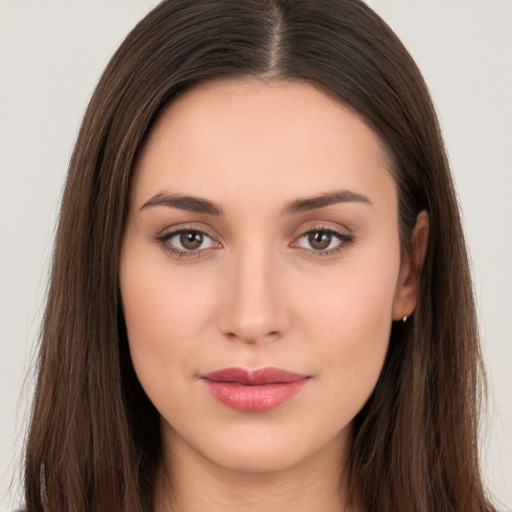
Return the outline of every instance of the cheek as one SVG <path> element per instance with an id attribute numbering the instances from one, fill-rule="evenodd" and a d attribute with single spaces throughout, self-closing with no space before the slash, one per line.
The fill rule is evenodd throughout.
<path id="1" fill-rule="evenodd" d="M 308 310 L 309 325 L 305 328 L 308 332 L 308 338 L 316 341 L 315 355 L 322 361 L 325 370 L 320 378 L 325 379 L 325 388 L 336 409 L 336 413 L 345 414 L 349 420 L 360 410 L 373 391 L 381 372 L 388 348 L 392 319 L 392 309 L 399 266 L 399 251 L 390 248 L 385 257 L 378 262 L 365 262 L 363 258 L 355 265 L 348 265 L 340 270 L 338 277 L 332 280 L 322 293 L 314 294 L 314 299 L 304 302 L 302 306 L 304 311 Z"/>
<path id="2" fill-rule="evenodd" d="M 140 272 L 135 271 L 127 272 L 124 277 L 121 289 L 123 308 L 128 331 L 131 339 L 150 345 L 163 342 L 172 333 L 174 339 L 178 339 L 180 345 L 187 340 L 181 339 L 186 326 L 189 334 L 190 327 L 194 322 L 194 316 L 196 309 L 189 304 L 191 297 L 186 293 L 180 293 L 176 282 L 169 286 L 169 277 L 154 275 L 146 269 Z M 170 346 L 170 343 L 162 343 L 166 346 Z"/>
<path id="3" fill-rule="evenodd" d="M 169 270 L 158 261 L 154 263 L 150 254 L 139 252 L 134 246 L 130 253 L 130 260 L 121 263 L 120 281 L 121 295 L 131 357 L 136 373 L 143 388 L 159 411 L 174 396 L 184 392 L 182 374 L 193 375 L 194 371 L 192 354 L 197 354 L 198 347 L 194 343 L 199 308 L 197 300 L 198 293 L 190 291 L 191 283 L 180 283 L 169 275 Z M 195 305 L 191 302 L 196 295 Z"/>
<path id="4" fill-rule="evenodd" d="M 154 248 L 154 242 L 148 243 L 142 235 L 134 230 L 135 234 L 126 237 L 120 265 L 120 284 L 123 309 L 131 346 L 134 352 L 142 344 L 148 353 L 161 351 L 162 355 L 167 351 L 179 354 L 180 350 L 187 350 L 199 326 L 200 318 L 205 319 L 208 307 L 203 288 L 203 280 L 194 274 L 193 266 L 182 266 L 170 261 L 160 248 Z"/>

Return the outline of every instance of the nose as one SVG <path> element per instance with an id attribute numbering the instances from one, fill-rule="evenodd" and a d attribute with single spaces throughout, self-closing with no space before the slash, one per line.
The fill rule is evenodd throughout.
<path id="1" fill-rule="evenodd" d="M 245 250 L 230 262 L 230 270 L 221 292 L 224 298 L 218 321 L 221 332 L 228 337 L 252 344 L 277 340 L 283 336 L 289 325 L 289 316 L 287 312 L 284 284 L 274 255 L 269 251 L 255 251 Z"/>

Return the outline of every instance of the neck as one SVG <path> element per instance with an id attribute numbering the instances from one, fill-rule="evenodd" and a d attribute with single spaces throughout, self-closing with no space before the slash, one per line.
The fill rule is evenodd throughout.
<path id="1" fill-rule="evenodd" d="M 238 512 L 254 512 L 264 510 L 268 512 L 309 512 L 317 510 L 324 512 L 355 512 L 360 509 L 348 507 L 346 478 L 340 469 L 340 462 L 346 459 L 339 443 L 335 446 L 328 445 L 307 460 L 285 470 L 268 472 L 240 472 L 221 467 L 189 449 L 188 445 L 182 441 L 173 444 L 171 453 L 159 468 L 155 490 L 155 512 L 222 512 L 234 510 Z"/>

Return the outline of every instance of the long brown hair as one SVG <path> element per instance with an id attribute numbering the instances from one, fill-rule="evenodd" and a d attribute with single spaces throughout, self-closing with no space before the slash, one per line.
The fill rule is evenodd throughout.
<path id="1" fill-rule="evenodd" d="M 154 475 L 160 460 L 159 416 L 137 381 L 130 359 L 118 288 L 118 263 L 133 168 L 143 143 L 162 109 L 180 93 L 198 82 L 220 77 L 259 77 L 312 82 L 357 112 L 378 133 L 390 157 L 399 196 L 400 233 L 404 251 L 418 212 L 426 208 L 430 217 L 429 245 L 421 277 L 421 293 L 416 311 L 406 324 L 393 325 L 387 360 L 373 395 L 354 420 L 354 437 L 349 464 L 351 486 L 368 512 L 490 511 L 495 509 L 486 501 L 479 471 L 477 443 L 478 409 L 483 380 L 470 274 L 455 194 L 434 108 L 418 68 L 390 28 L 360 0 L 170 0 L 162 2 L 132 30 L 111 60 L 98 85 L 86 113 L 72 157 L 62 203 L 40 349 L 37 384 L 25 460 L 26 507 L 31 512 L 151 511 Z"/>

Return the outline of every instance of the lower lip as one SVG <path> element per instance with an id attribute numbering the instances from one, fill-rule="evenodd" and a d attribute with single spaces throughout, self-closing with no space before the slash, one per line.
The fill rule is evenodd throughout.
<path id="1" fill-rule="evenodd" d="M 206 379 L 202 379 L 209 392 L 221 403 L 229 407 L 240 411 L 251 412 L 263 412 L 276 408 L 288 400 L 301 391 L 308 379 L 302 379 L 290 382 L 271 383 L 262 385 L 245 385 L 235 382 L 219 382 Z"/>

